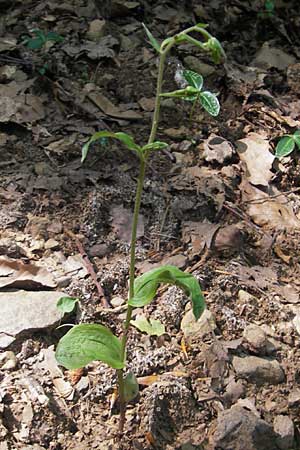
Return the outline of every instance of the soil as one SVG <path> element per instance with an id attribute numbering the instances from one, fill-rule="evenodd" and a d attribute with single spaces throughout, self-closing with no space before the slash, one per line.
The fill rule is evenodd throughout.
<path id="1" fill-rule="evenodd" d="M 119 412 L 114 371 L 98 361 L 76 372 L 54 367 L 53 352 L 66 328 L 51 327 L 24 332 L 0 353 L 0 450 L 45 449 L 57 450 L 105 449 L 260 449 L 262 444 L 220 439 L 220 416 L 235 405 L 255 414 L 276 430 L 269 449 L 300 449 L 299 427 L 300 379 L 300 320 L 299 248 L 300 218 L 299 153 L 296 149 L 289 157 L 274 159 L 275 147 L 280 137 L 300 129 L 299 15 L 297 1 L 274 0 L 274 10 L 267 12 L 264 1 L 204 1 L 178 2 L 141 0 L 104 2 L 79 0 L 65 2 L 0 0 L 0 88 L 1 92 L 0 123 L 1 174 L 0 179 L 0 274 L 4 277 L 7 260 L 48 269 L 55 279 L 56 289 L 81 300 L 78 309 L 62 320 L 67 323 L 96 322 L 110 327 L 114 333 L 121 335 L 128 285 L 130 229 L 138 171 L 137 157 L 110 139 L 94 144 L 84 164 L 80 164 L 82 146 L 96 130 L 126 131 L 144 145 L 150 130 L 157 71 L 157 56 L 144 35 L 143 21 L 159 41 L 197 22 L 205 22 L 224 47 L 228 59 L 222 64 L 214 65 L 208 56 L 188 44 L 174 48 L 166 66 L 164 91 L 177 89 L 175 74 L 181 66 L 203 73 L 205 88 L 217 93 L 222 110 L 216 119 L 198 108 L 190 118 L 190 104 L 171 99 L 163 100 L 158 139 L 169 143 L 168 151 L 152 153 L 148 164 L 137 241 L 137 275 L 163 263 L 172 264 L 198 277 L 211 316 L 188 335 L 181 321 L 189 312 L 189 299 L 175 287 L 162 288 L 152 304 L 134 313 L 161 320 L 166 332 L 158 338 L 130 328 L 127 368 L 137 376 L 141 388 L 138 397 L 128 404 L 124 434 L 118 437 Z M 36 29 L 57 34 L 35 49 Z M 290 440 L 277 428 L 283 416 L 293 423 Z M 252 369 L 253 357 L 279 365 L 274 369 Z M 15 284 L 0 290 L 33 288 L 20 281 Z M 240 358 L 250 358 L 246 372 L 239 367 Z M 52 289 L 41 281 L 36 290 Z"/>

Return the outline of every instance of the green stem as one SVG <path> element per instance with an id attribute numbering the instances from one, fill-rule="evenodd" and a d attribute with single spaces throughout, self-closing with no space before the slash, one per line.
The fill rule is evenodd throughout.
<path id="1" fill-rule="evenodd" d="M 140 167 L 136 195 L 133 219 L 131 240 L 130 259 L 129 293 L 129 299 L 133 298 L 134 294 L 135 265 L 136 253 L 136 241 L 138 221 L 142 194 L 145 176 L 146 164 L 149 154 L 148 153 L 140 157 Z M 160 58 L 157 82 L 155 107 L 153 115 L 151 130 L 148 143 L 153 143 L 156 136 L 160 112 L 160 105 L 161 101 L 160 96 L 162 89 L 164 67 L 167 54 L 170 49 L 175 43 L 175 39 L 169 43 L 161 54 Z M 119 432 L 122 433 L 124 428 L 126 408 L 124 394 L 124 371 L 121 369 L 117 371 L 119 391 L 120 411 L 119 428 Z M 124 332 L 121 341 L 121 356 L 125 363 L 126 355 L 126 348 L 128 331 L 132 315 L 133 307 L 128 304 L 124 328 Z"/>

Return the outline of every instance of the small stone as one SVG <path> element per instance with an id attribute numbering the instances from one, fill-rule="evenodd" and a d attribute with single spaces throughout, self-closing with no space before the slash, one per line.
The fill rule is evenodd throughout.
<path id="1" fill-rule="evenodd" d="M 264 354 L 266 353 L 267 339 L 266 333 L 258 326 L 254 324 L 249 324 L 245 329 L 243 335 L 244 338 L 250 346 L 251 350 L 252 350 L 256 353 Z"/>
<path id="2" fill-rule="evenodd" d="M 212 74 L 216 71 L 215 67 L 202 62 L 199 58 L 190 55 L 184 58 L 184 66 L 189 68 L 189 69 L 198 73 L 206 77 Z"/>
<path id="3" fill-rule="evenodd" d="M 298 406 L 300 402 L 300 389 L 298 388 L 294 388 L 290 393 L 288 397 L 288 402 L 289 406 Z"/>
<path id="4" fill-rule="evenodd" d="M 146 111 L 150 112 L 154 110 L 155 104 L 155 98 L 150 98 L 142 97 L 138 102 L 141 107 L 144 111 Z"/>
<path id="5" fill-rule="evenodd" d="M 111 302 L 110 302 L 113 307 L 118 307 L 124 304 L 125 302 L 125 300 L 123 298 L 119 297 L 115 297 L 113 298 L 112 298 Z"/>
<path id="6" fill-rule="evenodd" d="M 293 421 L 287 416 L 283 415 L 279 415 L 275 417 L 274 422 L 274 431 L 281 436 L 277 438 L 277 443 L 278 447 L 282 450 L 288 450 L 294 447 L 294 426 Z"/>
<path id="7" fill-rule="evenodd" d="M 0 366 L 1 370 L 12 370 L 16 368 L 18 363 L 18 361 L 15 355 L 12 351 L 7 351 L 1 354 L 0 355 Z"/>
<path id="8" fill-rule="evenodd" d="M 234 404 L 240 398 L 244 395 L 245 391 L 245 389 L 242 380 L 237 380 L 236 382 L 233 378 L 228 384 L 226 388 L 225 392 L 223 396 L 223 399 L 228 406 Z"/>
<path id="9" fill-rule="evenodd" d="M 253 356 L 241 357 L 234 356 L 232 361 L 235 372 L 241 377 L 253 382 L 259 386 L 265 382 L 272 384 L 277 384 L 283 382 L 285 378 L 284 372 L 277 360 L 271 360 L 257 357 Z"/>
<path id="10" fill-rule="evenodd" d="M 192 343 L 200 340 L 206 335 L 213 332 L 216 328 L 216 324 L 215 319 L 212 313 L 207 309 L 206 309 L 198 320 L 196 321 L 192 310 L 189 310 L 184 316 L 181 322 L 181 329 L 185 337 Z"/>
<path id="11" fill-rule="evenodd" d="M 214 448 L 218 448 L 218 450 L 278 450 L 276 443 L 277 436 L 270 425 L 252 412 L 238 405 L 234 405 L 231 409 L 225 411 L 219 414 L 216 428 L 212 437 Z"/>
<path id="12" fill-rule="evenodd" d="M 79 392 L 83 391 L 89 388 L 89 380 L 88 376 L 83 376 L 85 377 L 81 377 L 77 384 L 75 386 L 76 390 Z"/>
<path id="13" fill-rule="evenodd" d="M 86 35 L 89 40 L 96 41 L 96 42 L 100 40 L 106 33 L 106 20 L 96 19 L 91 22 L 89 26 L 89 30 L 87 31 Z"/>
<path id="14" fill-rule="evenodd" d="M 52 238 L 51 238 L 45 242 L 44 246 L 46 250 L 48 249 L 52 250 L 56 250 L 58 249 L 60 245 L 59 242 Z"/>
<path id="15" fill-rule="evenodd" d="M 108 254 L 110 250 L 108 245 L 107 247 L 107 245 L 103 243 L 104 244 L 96 244 L 90 247 L 89 250 L 89 255 L 92 257 L 103 257 Z"/>

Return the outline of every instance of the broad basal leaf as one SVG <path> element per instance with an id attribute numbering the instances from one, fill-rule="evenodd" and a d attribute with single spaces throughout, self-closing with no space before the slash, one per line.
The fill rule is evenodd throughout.
<path id="1" fill-rule="evenodd" d="M 218 115 L 220 111 L 220 105 L 216 95 L 208 91 L 204 91 L 206 92 L 201 92 L 199 96 L 200 102 L 203 107 L 210 115 L 214 116 L 214 117 Z"/>
<path id="2" fill-rule="evenodd" d="M 192 97 L 193 97 L 199 93 L 198 89 L 194 87 L 190 86 L 187 86 L 186 88 L 178 90 L 171 92 L 164 93 L 159 96 L 166 97 L 172 97 L 186 99 Z"/>
<path id="3" fill-rule="evenodd" d="M 132 372 L 129 372 L 124 379 L 124 399 L 126 403 L 132 400 L 138 395 L 139 391 L 139 385 L 137 380 L 135 376 Z"/>
<path id="4" fill-rule="evenodd" d="M 56 358 L 59 364 L 71 370 L 83 367 L 93 361 L 98 360 L 103 362 L 116 369 L 120 369 L 124 367 L 124 362 L 121 356 L 121 344 L 118 338 L 107 328 L 101 325 L 93 324 L 81 324 L 76 326 L 75 326 L 60 340 L 56 350 Z"/>
<path id="5" fill-rule="evenodd" d="M 149 322 L 148 320 L 145 316 L 141 315 L 142 316 L 138 316 L 135 320 L 131 320 L 131 324 L 136 328 L 142 332 L 144 332 L 149 335 L 152 336 L 160 336 L 164 334 L 165 332 L 165 326 L 158 320 L 157 320 L 150 318 Z"/>
<path id="6" fill-rule="evenodd" d="M 293 136 L 288 135 L 281 138 L 276 147 L 275 152 L 275 156 L 279 158 L 279 157 L 283 157 L 288 155 L 292 152 L 293 152 L 295 145 L 295 141 L 293 137 Z"/>
<path id="7" fill-rule="evenodd" d="M 203 84 L 203 77 L 199 74 L 190 70 L 184 70 L 183 73 L 183 75 L 185 79 L 189 84 L 191 86 L 201 91 Z"/>
<path id="8" fill-rule="evenodd" d="M 161 283 L 169 284 L 173 284 L 181 288 L 186 294 L 190 296 L 193 306 L 193 311 L 196 321 L 200 317 L 205 308 L 205 302 L 198 282 L 196 278 L 190 274 L 182 271 L 176 267 L 172 266 L 162 266 L 162 267 L 154 269 L 136 278 L 134 285 L 134 297 L 128 301 L 129 305 L 136 307 L 141 307 L 150 303 L 155 296 L 158 288 Z"/>
<path id="9" fill-rule="evenodd" d="M 73 311 L 76 305 L 79 301 L 79 300 L 80 299 L 66 296 L 60 298 L 57 303 L 57 308 L 64 313 L 69 313 Z"/>
<path id="10" fill-rule="evenodd" d="M 300 150 L 300 130 L 298 130 L 294 133 L 293 138 L 294 140 L 299 150 Z"/>
<path id="11" fill-rule="evenodd" d="M 155 150 L 160 150 L 165 148 L 168 147 L 168 144 L 164 142 L 159 141 L 155 141 L 155 142 L 148 144 L 142 147 L 142 151 Z"/>
<path id="12" fill-rule="evenodd" d="M 104 131 L 99 131 L 101 132 L 96 132 L 82 148 L 82 155 L 81 162 L 82 162 L 86 159 L 89 149 L 90 145 L 95 142 L 102 138 L 107 138 L 109 137 L 114 138 L 119 140 L 124 144 L 125 144 L 128 149 L 135 151 L 138 153 L 141 151 L 141 147 L 136 144 L 131 136 L 125 133 L 121 132 L 113 133 L 114 132 Z"/>
<path id="13" fill-rule="evenodd" d="M 160 46 L 158 42 L 150 31 L 146 26 L 144 23 L 142 24 L 144 28 L 148 38 L 151 44 L 155 50 L 159 53 L 160 53 Z"/>

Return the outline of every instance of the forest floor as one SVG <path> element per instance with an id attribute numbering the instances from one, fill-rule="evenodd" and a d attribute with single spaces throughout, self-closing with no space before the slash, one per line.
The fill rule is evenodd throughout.
<path id="1" fill-rule="evenodd" d="M 88 0 L 0 1 L 0 149 L 1 154 L 0 199 L 0 450 L 162 449 L 169 450 L 290 450 L 300 448 L 300 265 L 300 193 L 299 151 L 280 159 L 273 157 L 279 138 L 300 129 L 300 21 L 297 2 L 279 0 L 274 2 L 229 0 L 179 2 L 163 1 L 115 1 L 109 14 Z M 195 323 L 186 297 L 174 286 L 162 289 L 153 303 L 134 314 L 161 320 L 166 330 L 160 337 L 150 336 L 130 328 L 127 367 L 137 376 L 141 388 L 138 397 L 128 405 L 123 437 L 118 436 L 118 402 L 115 398 L 116 379 L 114 371 L 97 360 L 80 371 L 68 371 L 58 366 L 53 355 L 58 341 L 68 328 L 56 328 L 61 323 L 97 322 L 106 325 L 120 336 L 126 308 L 129 262 L 129 244 L 138 168 L 137 157 L 110 139 L 94 145 L 81 165 L 81 147 L 95 131 L 106 129 L 130 133 L 140 145 L 146 143 L 153 113 L 158 59 L 144 34 L 143 21 L 159 41 L 196 23 L 209 23 L 209 32 L 218 38 L 227 53 L 226 63 L 216 65 L 197 48 L 183 44 L 174 48 L 166 66 L 164 90 L 178 89 L 173 77 L 181 66 L 203 74 L 205 87 L 218 94 L 222 112 L 215 119 L 199 108 L 190 118 L 190 104 L 174 99 L 163 100 L 158 139 L 169 144 L 168 152 L 152 154 L 148 164 L 138 231 L 136 274 L 165 263 L 172 264 L 196 276 L 204 293 L 208 311 Z M 63 294 L 79 298 L 78 310 L 63 319 L 55 304 Z M 97 281 L 91 275 L 91 265 L 97 275 Z"/>

